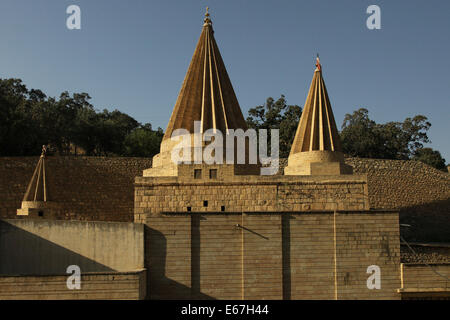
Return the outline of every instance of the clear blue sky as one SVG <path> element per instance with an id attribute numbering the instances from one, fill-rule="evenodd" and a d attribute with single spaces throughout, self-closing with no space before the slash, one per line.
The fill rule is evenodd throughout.
<path id="1" fill-rule="evenodd" d="M 400 121 L 418 114 L 426 115 L 432 124 L 429 135 L 432 141 L 431 147 L 439 150 L 450 163 L 449 121 L 450 87 L 450 1 L 444 0 L 388 0 L 304 0 L 278 1 L 244 0 L 210 1 L 188 0 L 168 1 L 128 0 L 0 0 L 0 78 L 20 77 L 28 87 L 41 89 L 51 96 L 58 96 L 62 91 L 89 92 L 97 109 L 118 109 L 129 114 L 142 123 L 149 122 L 155 127 L 166 127 L 200 33 L 205 7 L 209 5 L 216 38 L 245 117 L 249 108 L 263 103 L 268 96 L 278 97 L 283 93 L 291 104 L 303 105 L 313 74 L 315 53 L 320 52 L 324 75 L 337 123 L 340 128 L 345 114 L 350 113 L 360 107 L 367 107 L 371 118 L 378 122 Z M 73 3 L 79 5 L 82 13 L 82 30 L 68 30 L 66 26 L 66 8 Z M 381 30 L 366 29 L 366 9 L 371 3 L 381 7 Z"/>

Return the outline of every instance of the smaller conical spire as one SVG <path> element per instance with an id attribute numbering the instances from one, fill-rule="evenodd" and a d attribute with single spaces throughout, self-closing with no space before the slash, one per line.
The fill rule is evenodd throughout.
<path id="1" fill-rule="evenodd" d="M 288 161 L 288 165 L 285 169 L 285 174 L 334 174 L 351 173 L 350 169 L 344 163 L 344 159 L 339 135 L 335 121 L 327 91 L 322 75 L 322 67 L 318 54 L 315 63 L 316 68 L 293 143 L 291 149 Z"/>
<path id="2" fill-rule="evenodd" d="M 57 205 L 49 200 L 47 185 L 46 160 L 47 148 L 44 144 L 42 148 L 42 152 L 26 191 L 22 203 L 21 208 L 17 210 L 17 215 L 24 216 L 28 216 L 33 218 L 38 217 L 46 217 L 48 218 L 54 216 Z"/>
<path id="3" fill-rule="evenodd" d="M 47 196 L 46 173 L 45 160 L 47 152 L 47 148 L 44 144 L 42 147 L 42 152 L 39 160 L 31 180 L 27 188 L 23 201 L 33 201 L 37 202 L 41 201 L 45 202 L 48 200 Z"/>
<path id="4" fill-rule="evenodd" d="M 299 152 L 322 150 L 325 151 L 342 151 L 339 136 L 325 84 L 322 75 L 322 66 L 317 55 L 315 64 L 316 68 L 308 95 L 292 147 L 291 154 Z"/>

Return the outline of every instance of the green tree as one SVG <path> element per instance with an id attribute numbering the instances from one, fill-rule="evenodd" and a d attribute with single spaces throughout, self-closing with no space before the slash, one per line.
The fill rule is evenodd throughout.
<path id="1" fill-rule="evenodd" d="M 447 171 L 447 168 L 445 163 L 445 159 L 441 156 L 440 152 L 431 148 L 419 148 L 421 149 L 417 149 L 413 157 L 411 158 L 414 160 L 420 161 L 442 171 Z"/>
<path id="2" fill-rule="evenodd" d="M 147 124 L 135 129 L 130 133 L 126 137 L 124 143 L 126 156 L 149 157 L 153 156 L 159 152 L 160 145 L 164 134 L 160 127 L 157 131 L 153 131 L 150 124 Z"/>
<path id="3" fill-rule="evenodd" d="M 117 110 L 110 112 L 104 109 L 102 113 L 98 114 L 97 125 L 97 131 L 99 142 L 98 153 L 106 155 L 110 154 L 115 155 L 121 155 L 125 154 L 124 142 L 128 134 L 130 134 L 133 130 L 139 126 L 139 123 L 133 118 L 128 115 Z"/>
<path id="4" fill-rule="evenodd" d="M 142 132 L 134 134 L 146 136 L 145 142 L 146 148 L 159 149 L 159 143 L 162 130 L 152 131 L 150 123 L 142 126 L 134 119 L 128 115 L 117 110 L 110 112 L 106 109 L 99 113 L 90 102 L 91 98 L 88 93 L 75 93 L 71 95 L 66 91 L 60 94 L 59 98 L 47 97 L 42 91 L 34 89 L 27 89 L 20 79 L 0 79 L 0 156 L 19 156 L 36 155 L 40 153 L 42 145 L 50 145 L 52 150 L 59 154 L 70 154 L 73 147 L 80 147 L 84 149 L 87 155 L 121 155 L 138 156 L 147 154 L 136 147 L 132 149 L 130 134 L 140 127 Z M 128 136 L 129 138 L 127 147 L 124 142 Z"/>
<path id="5" fill-rule="evenodd" d="M 301 114 L 302 110 L 298 105 L 288 105 L 284 95 L 282 95 L 276 102 L 272 97 L 267 98 L 265 105 L 260 105 L 250 109 L 248 112 L 249 115 L 246 120 L 248 127 L 255 129 L 279 129 L 280 145 L 280 157 L 283 158 L 288 157 Z M 270 131 L 268 131 L 269 139 L 270 142 Z"/>
<path id="6" fill-rule="evenodd" d="M 397 159 L 410 159 L 419 149 L 423 148 L 423 144 L 430 142 L 427 132 L 431 125 L 423 115 L 418 115 L 413 118 L 406 118 L 404 122 L 390 122 L 383 124 L 378 124 L 369 118 L 367 109 L 361 108 L 350 114 L 346 114 L 343 122 L 341 134 L 340 135 L 344 152 L 350 156 L 372 158 Z"/>
<path id="7" fill-rule="evenodd" d="M 374 121 L 369 119 L 368 114 L 368 109 L 361 108 L 350 114 L 346 114 L 344 119 L 340 136 L 344 152 L 351 156 L 373 158 L 379 158 L 382 152 L 383 138 L 382 140 L 380 129 Z"/>
<path id="8" fill-rule="evenodd" d="M 32 121 L 31 112 L 34 104 L 38 98 L 39 91 L 31 91 L 32 95 L 30 99 L 30 92 L 20 79 L 0 79 L 0 156 L 30 155 L 39 152 L 42 134 L 40 126 L 36 123 Z"/>

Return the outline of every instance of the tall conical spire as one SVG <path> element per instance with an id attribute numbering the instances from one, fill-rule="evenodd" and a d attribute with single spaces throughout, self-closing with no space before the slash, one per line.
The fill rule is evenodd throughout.
<path id="1" fill-rule="evenodd" d="M 316 62 L 316 67 L 312 81 L 302 114 L 291 149 L 288 161 L 288 167 L 285 168 L 285 174 L 336 174 L 349 173 L 350 168 L 344 165 L 344 159 L 340 140 L 327 91 L 322 75 L 322 66 L 317 55 Z"/>
<path id="2" fill-rule="evenodd" d="M 194 134 L 194 121 L 201 121 L 201 132 L 211 128 L 220 129 L 222 133 L 226 133 L 226 129 L 246 129 L 247 127 L 237 99 L 214 37 L 214 33 L 208 7 L 207 9 L 202 31 L 192 59 L 176 102 L 169 122 L 165 134 L 164 139 L 170 139 L 173 131 L 177 129 L 185 129 Z"/>
<path id="3" fill-rule="evenodd" d="M 152 168 L 143 171 L 144 176 L 177 176 L 179 167 L 178 162 L 172 160 L 172 153 L 179 154 L 180 145 L 176 138 L 171 139 L 174 132 L 186 139 L 191 139 L 191 153 L 186 157 L 196 162 L 195 155 L 201 154 L 208 144 L 204 141 L 196 145 L 197 137 L 201 136 L 209 129 L 217 129 L 224 135 L 228 135 L 230 129 L 240 129 L 247 130 L 247 126 L 220 53 L 216 42 L 208 8 L 207 8 L 201 33 L 171 116 L 164 136 L 160 146 L 160 153 L 153 157 Z M 249 172 L 258 167 L 244 169 Z M 246 158 L 249 152 L 246 144 Z M 224 143 L 224 155 L 226 154 Z"/>

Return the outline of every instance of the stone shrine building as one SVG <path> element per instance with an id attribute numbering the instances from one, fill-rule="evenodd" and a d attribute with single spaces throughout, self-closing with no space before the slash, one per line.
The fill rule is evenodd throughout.
<path id="1" fill-rule="evenodd" d="M 237 132 L 246 133 L 248 129 L 216 42 L 210 17 L 207 11 L 199 40 L 173 110 L 158 154 L 153 158 L 47 157 L 44 150 L 36 165 L 36 159 L 0 158 L 0 299 L 343 299 L 448 299 L 450 295 L 450 250 L 443 244 L 438 248 L 420 247 L 423 252 L 444 252 L 440 259 L 415 261 L 425 256 L 416 254 L 405 256 L 400 246 L 406 243 L 400 232 L 399 211 L 417 236 L 438 239 L 448 239 L 450 194 L 450 176 L 420 162 L 368 159 L 344 158 L 331 104 L 324 81 L 324 69 L 318 59 L 287 163 L 274 158 L 270 164 L 282 167 L 276 175 L 264 174 L 269 164 L 252 160 L 252 136 L 239 147 Z M 198 142 L 197 137 L 220 132 L 227 139 L 209 155 L 217 162 L 208 158 L 198 162 L 195 156 L 207 154 L 217 139 Z M 67 287 L 68 266 L 81 269 L 81 289 L 73 290 Z M 172 161 L 173 154 L 183 155 L 182 160 Z M 230 151 L 232 162 L 226 161 Z"/>
<path id="2" fill-rule="evenodd" d="M 353 174 L 351 167 L 345 164 L 330 102 L 322 75 L 322 69 L 319 59 L 285 171 L 283 176 L 260 175 L 257 171 L 234 164 L 174 164 L 170 157 L 174 144 L 169 138 L 176 128 L 186 128 L 190 135 L 194 135 L 194 121 L 200 121 L 201 132 L 211 129 L 247 129 L 245 122 L 214 37 L 212 23 L 207 13 L 200 37 L 168 125 L 159 154 L 154 157 L 153 166 L 135 179 L 135 222 L 146 224 L 145 240 L 149 295 L 153 299 L 196 299 L 203 298 L 226 299 L 399 299 L 400 275 L 399 271 L 400 259 L 398 212 L 370 210 L 366 176 Z M 368 268 L 374 265 L 379 267 L 382 281 L 381 289 L 370 289 L 367 284 Z"/>

